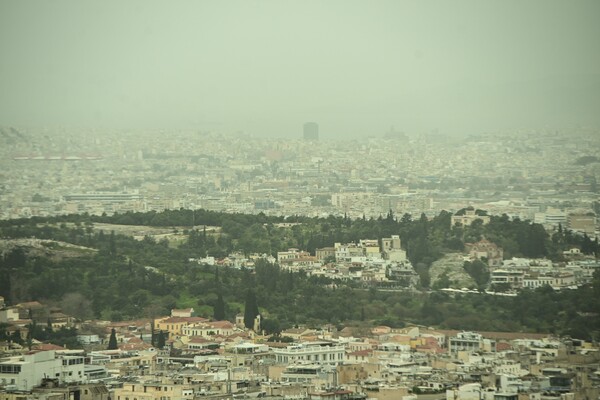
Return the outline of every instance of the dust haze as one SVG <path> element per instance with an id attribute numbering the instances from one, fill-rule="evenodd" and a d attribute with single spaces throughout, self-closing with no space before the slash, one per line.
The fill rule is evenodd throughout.
<path id="1" fill-rule="evenodd" d="M 1 1 L 0 5 L 0 124 L 5 126 L 128 129 L 191 129 L 247 133 L 261 137 L 299 137 L 305 121 L 319 121 L 322 139 L 383 134 L 390 126 L 407 133 L 438 132 L 454 136 L 506 129 L 588 126 L 597 127 L 600 119 L 600 54 L 598 50 L 600 3 L 596 1 L 504 1 L 500 2 L 342 1 L 177 1 L 113 1 L 91 2 L 69 1 Z"/>

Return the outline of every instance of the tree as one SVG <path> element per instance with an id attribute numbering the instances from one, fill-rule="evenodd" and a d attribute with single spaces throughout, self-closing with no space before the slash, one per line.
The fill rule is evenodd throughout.
<path id="1" fill-rule="evenodd" d="M 261 321 L 261 327 L 267 335 L 279 335 L 281 332 L 281 328 L 279 320 L 277 319 L 268 318 Z"/>
<path id="2" fill-rule="evenodd" d="M 78 292 L 71 292 L 65 294 L 61 300 L 60 305 L 64 313 L 71 315 L 81 320 L 91 319 L 93 316 L 92 304 L 88 297 Z"/>
<path id="3" fill-rule="evenodd" d="M 107 349 L 109 350 L 113 350 L 118 349 L 117 339 L 116 336 L 116 332 L 114 328 L 112 328 L 111 333 L 109 340 L 108 347 Z"/>
<path id="4" fill-rule="evenodd" d="M 465 261 L 463 267 L 466 272 L 474 279 L 477 284 L 479 288 L 483 288 L 489 281 L 490 275 L 488 267 L 484 262 L 478 259 L 471 262 Z"/>
<path id="5" fill-rule="evenodd" d="M 11 290 L 12 292 L 11 283 L 11 279 L 9 271 L 9 269 L 7 268 L 3 270 L 0 270 L 0 296 L 3 296 L 5 300 L 7 303 L 11 303 Z"/>
<path id="6" fill-rule="evenodd" d="M 164 348 L 166 341 L 165 335 L 163 331 L 161 330 L 160 329 L 157 339 L 156 343 L 157 341 L 156 347 L 160 349 Z"/>
<path id="7" fill-rule="evenodd" d="M 222 294 L 219 291 L 218 295 L 214 308 L 214 312 L 213 316 L 215 320 L 220 321 L 225 319 L 225 305 Z"/>
<path id="8" fill-rule="evenodd" d="M 21 346 L 24 342 L 22 338 L 21 333 L 19 329 L 18 329 L 14 331 L 13 331 L 10 336 L 10 340 L 15 343 L 21 344 Z"/>
<path id="9" fill-rule="evenodd" d="M 255 294 L 253 290 L 249 289 L 247 293 L 244 311 L 244 324 L 247 329 L 254 329 L 254 321 L 257 315 L 259 315 L 259 311 L 257 303 Z"/>
<path id="10" fill-rule="evenodd" d="M 116 257 L 117 251 L 116 247 L 115 232 L 113 231 L 112 230 L 109 239 L 109 253 L 111 257 Z"/>

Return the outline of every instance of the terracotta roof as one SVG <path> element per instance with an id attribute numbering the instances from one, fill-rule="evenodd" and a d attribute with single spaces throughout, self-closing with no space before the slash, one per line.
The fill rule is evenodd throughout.
<path id="1" fill-rule="evenodd" d="M 41 308 L 46 307 L 37 301 L 32 301 L 30 302 L 26 302 L 17 304 L 16 307 L 22 308 L 26 308 L 26 309 L 30 308 L 32 309 L 37 308 Z"/>
<path id="2" fill-rule="evenodd" d="M 40 343 L 42 344 L 37 344 L 32 346 L 32 349 L 41 351 L 58 350 L 66 350 L 66 348 L 58 345 L 47 343 Z"/>
<path id="3" fill-rule="evenodd" d="M 214 328 L 227 329 L 232 329 L 234 328 L 234 324 L 229 321 L 223 320 L 225 321 L 214 321 L 207 323 L 207 325 Z"/>
<path id="4" fill-rule="evenodd" d="M 503 351 L 512 350 L 512 346 L 508 343 L 504 342 L 500 342 L 496 344 L 496 349 L 498 352 Z"/>
<path id="5" fill-rule="evenodd" d="M 195 343 L 199 344 L 211 342 L 207 339 L 201 336 L 191 336 L 188 343 Z"/>
<path id="6" fill-rule="evenodd" d="M 168 317 L 157 322 L 162 323 L 185 323 L 185 322 L 189 323 L 204 322 L 209 321 L 205 318 L 199 317 Z"/>
<path id="7" fill-rule="evenodd" d="M 368 356 L 372 354 L 372 350 L 359 350 L 347 354 L 350 356 Z"/>

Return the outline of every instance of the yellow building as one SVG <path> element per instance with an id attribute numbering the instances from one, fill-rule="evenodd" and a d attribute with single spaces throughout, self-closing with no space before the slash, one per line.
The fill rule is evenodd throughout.
<path id="1" fill-rule="evenodd" d="M 208 321 L 207 319 L 200 317 L 163 317 L 154 320 L 154 328 L 155 332 L 161 331 L 168 332 L 170 337 L 177 336 L 181 336 L 183 333 L 183 328 L 190 325 Z"/>
<path id="2" fill-rule="evenodd" d="M 113 399 L 118 400 L 131 400 L 135 399 L 140 400 L 173 400 L 194 399 L 194 388 L 190 385 L 184 385 L 168 384 L 157 382 L 155 383 L 131 383 L 124 384 L 122 388 L 115 389 Z"/>

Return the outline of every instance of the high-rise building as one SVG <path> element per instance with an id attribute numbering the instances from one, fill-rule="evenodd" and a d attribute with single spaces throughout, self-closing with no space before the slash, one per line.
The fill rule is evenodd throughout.
<path id="1" fill-rule="evenodd" d="M 319 136 L 319 127 L 317 123 L 313 122 L 308 122 L 303 125 L 303 136 L 304 140 L 318 140 Z"/>

